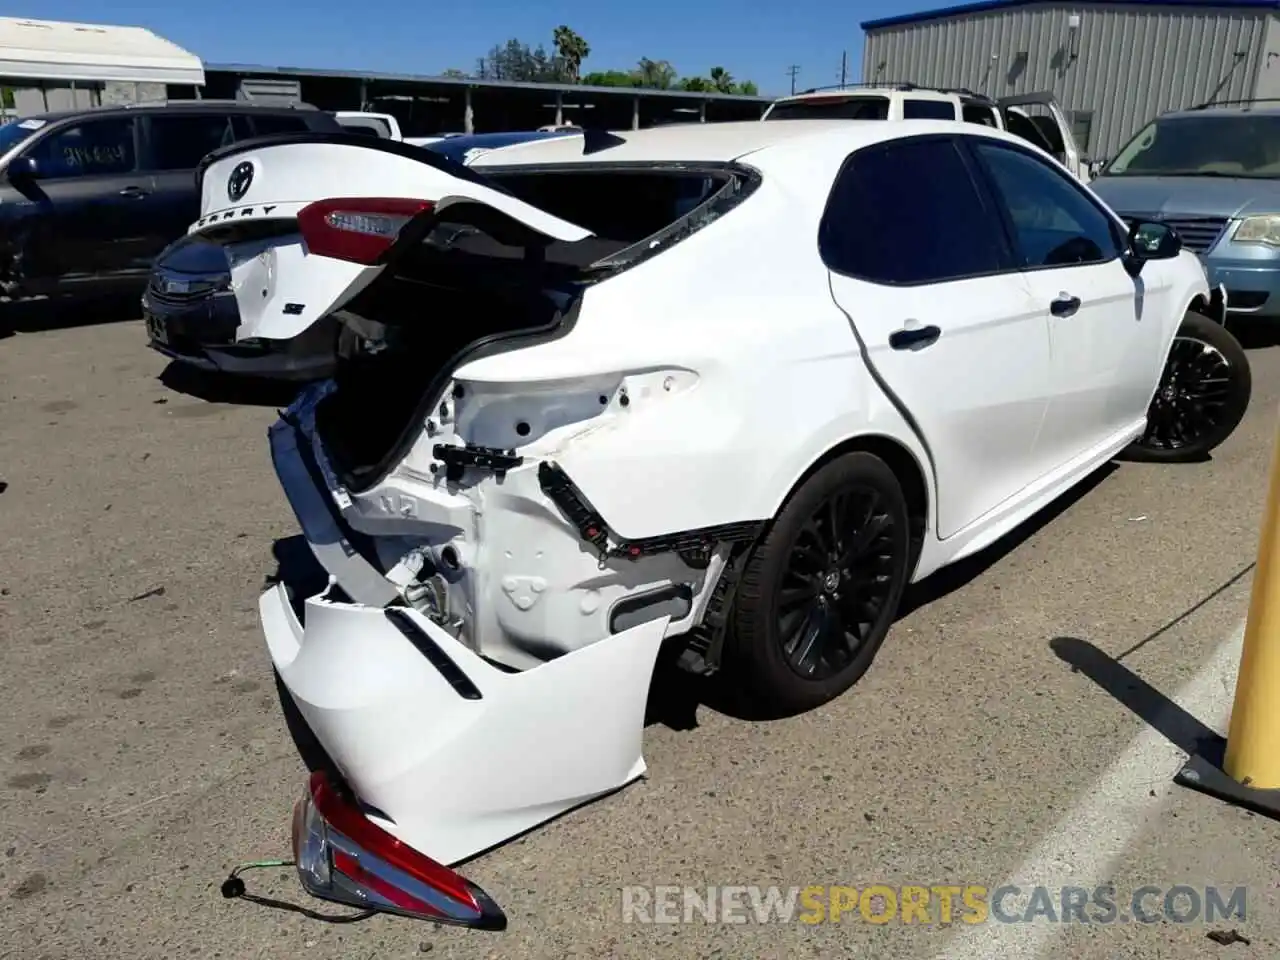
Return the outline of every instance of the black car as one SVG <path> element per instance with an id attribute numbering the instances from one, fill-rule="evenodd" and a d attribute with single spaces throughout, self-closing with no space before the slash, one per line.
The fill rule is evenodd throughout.
<path id="1" fill-rule="evenodd" d="M 238 101 L 191 100 L 104 107 L 28 117 L 0 125 L 0 293 L 12 297 L 92 292 L 132 285 L 142 290 L 154 259 L 199 217 L 200 204 L 194 173 L 201 158 L 220 146 L 256 136 L 305 131 L 343 132 L 334 116 L 306 104 L 271 106 Z"/>
<path id="2" fill-rule="evenodd" d="M 199 369 L 249 377 L 304 381 L 328 376 L 332 370 L 340 325 L 330 317 L 289 341 L 251 340 L 236 342 L 235 334 L 240 321 L 225 247 L 196 235 L 182 237 L 167 248 L 156 261 L 141 302 L 151 347 L 169 358 Z"/>

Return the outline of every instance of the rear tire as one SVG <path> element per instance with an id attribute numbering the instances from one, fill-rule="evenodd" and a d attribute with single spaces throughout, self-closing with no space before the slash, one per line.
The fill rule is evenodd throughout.
<path id="1" fill-rule="evenodd" d="M 794 715 L 827 703 L 856 683 L 869 667 L 894 620 L 908 577 L 912 550 L 907 505 L 897 477 L 885 462 L 867 452 L 844 454 L 819 469 L 794 493 L 748 560 L 735 595 L 724 655 L 724 672 L 751 711 L 772 716 Z"/>
<path id="2" fill-rule="evenodd" d="M 1175 463 L 1202 461 L 1232 434 L 1246 413 L 1251 395 L 1251 373 L 1247 355 L 1238 340 L 1221 325 L 1198 313 L 1187 312 L 1176 334 L 1148 412 L 1148 423 L 1143 436 L 1123 451 L 1122 459 L 1138 462 Z"/>

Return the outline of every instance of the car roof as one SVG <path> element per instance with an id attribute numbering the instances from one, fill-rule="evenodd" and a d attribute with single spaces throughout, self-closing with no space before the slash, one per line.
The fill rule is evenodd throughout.
<path id="1" fill-rule="evenodd" d="M 25 114 L 16 120 L 42 120 L 49 125 L 67 119 L 158 111 L 173 112 L 210 110 L 251 113 L 297 113 L 312 115 L 322 112 L 310 104 L 283 104 L 275 105 L 233 100 L 203 100 L 160 101 L 125 104 L 112 104 L 35 114 Z"/>
<path id="2" fill-rule="evenodd" d="M 1280 115 L 1280 104 L 1274 103 L 1226 103 L 1222 104 L 1211 104 L 1201 107 L 1175 111 L 1162 115 L 1159 119 L 1200 117 L 1209 116 L 1249 116 L 1254 115 L 1273 116 Z"/>
<path id="3" fill-rule="evenodd" d="M 990 127 L 944 120 L 906 120 L 889 124 L 875 120 L 836 119 L 797 119 L 781 123 L 750 121 L 664 126 L 608 134 L 621 142 L 589 152 L 592 134 L 515 144 L 478 158 L 472 166 L 552 165 L 582 163 L 729 163 L 751 154 L 789 150 L 799 144 L 805 149 L 826 150 L 845 156 L 860 147 L 903 136 L 930 132 L 991 137 L 1026 143 Z"/>

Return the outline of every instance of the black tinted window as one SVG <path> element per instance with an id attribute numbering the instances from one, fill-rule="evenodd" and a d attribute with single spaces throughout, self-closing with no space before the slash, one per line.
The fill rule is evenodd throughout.
<path id="1" fill-rule="evenodd" d="M 87 176 L 130 173 L 137 169 L 134 136 L 134 122 L 132 117 L 88 121 L 61 129 L 34 145 L 28 155 L 35 159 L 41 179 L 56 179 Z"/>
<path id="2" fill-rule="evenodd" d="M 305 132 L 309 129 L 304 118 L 296 116 L 272 115 L 252 115 L 252 120 L 257 136 Z"/>
<path id="3" fill-rule="evenodd" d="M 896 141 L 854 154 L 837 181 L 820 229 L 820 249 L 827 265 L 838 272 L 881 283 L 903 284 L 939 281 L 991 273 L 1011 267 L 996 211 L 988 209 L 959 150 L 950 139 Z"/>
<path id="4" fill-rule="evenodd" d="M 955 120 L 955 108 L 951 102 L 938 100 L 912 99 L 908 98 L 903 100 L 903 113 L 904 119 L 932 119 Z"/>
<path id="5" fill-rule="evenodd" d="M 855 97 L 822 97 L 778 103 L 769 111 L 768 120 L 844 119 L 885 120 L 889 114 L 889 99 L 881 96 L 859 96 Z"/>
<path id="6" fill-rule="evenodd" d="M 234 138 L 229 117 L 215 114 L 167 115 L 155 114 L 150 117 L 150 168 L 156 170 L 194 170 L 204 156 L 215 149 L 233 142 Z"/>
<path id="7" fill-rule="evenodd" d="M 1012 221 L 1020 260 L 1027 267 L 1038 267 L 1103 262 L 1116 257 L 1120 251 L 1115 227 L 1110 217 L 1091 201 L 1066 173 L 1027 153 L 991 142 L 976 143 L 976 150 L 989 170 Z"/>

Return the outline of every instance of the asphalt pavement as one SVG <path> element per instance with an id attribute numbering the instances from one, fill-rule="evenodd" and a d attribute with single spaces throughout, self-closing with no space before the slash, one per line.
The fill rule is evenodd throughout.
<path id="1" fill-rule="evenodd" d="M 791 720 L 754 724 L 697 704 L 700 686 L 660 677 L 645 741 L 648 778 L 472 862 L 464 871 L 507 909 L 511 927 L 501 935 L 458 931 L 389 916 L 335 924 L 354 912 L 306 898 L 289 868 L 247 872 L 249 893 L 321 913 L 329 920 L 218 893 L 227 872 L 242 862 L 288 856 L 290 811 L 307 775 L 283 723 L 255 611 L 260 587 L 298 547 L 294 522 L 270 467 L 264 432 L 287 397 L 227 395 L 164 373 L 167 362 L 147 349 L 139 321 L 21 332 L 0 342 L 0 956 L 20 958 L 557 958 L 984 958 L 1269 958 L 1280 954 L 1275 865 L 1280 859 L 1280 825 L 1171 785 L 1185 752 L 1226 727 L 1280 388 L 1280 347 L 1252 348 L 1255 395 L 1246 422 L 1209 463 L 1185 466 L 1117 465 L 1000 546 L 913 589 L 909 606 L 864 682 L 825 709 Z M 1094 887 L 1116 884 L 1116 923 L 950 923 L 871 922 L 888 900 L 823 891 L 823 920 L 834 897 L 846 908 L 843 922 L 711 922 L 663 885 L 750 899 L 725 887 L 853 887 L 1002 887 Z M 1247 891 L 1246 917 L 1138 923 L 1130 915 L 1134 892 L 1153 887 L 1145 907 L 1156 912 L 1173 887 Z"/>

